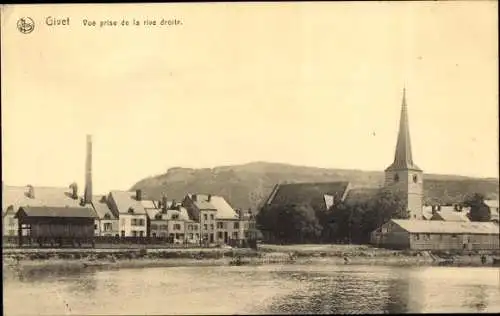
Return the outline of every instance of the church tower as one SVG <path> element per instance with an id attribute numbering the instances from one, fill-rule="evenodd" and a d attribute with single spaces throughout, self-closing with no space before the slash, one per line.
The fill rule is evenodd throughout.
<path id="1" fill-rule="evenodd" d="M 410 215 L 410 219 L 423 219 L 422 213 L 423 201 L 423 172 L 413 161 L 411 146 L 408 117 L 405 90 L 403 90 L 403 96 L 399 130 L 396 147 L 394 161 L 385 171 L 385 187 L 395 192 L 402 194 L 406 202 L 406 206 Z"/>

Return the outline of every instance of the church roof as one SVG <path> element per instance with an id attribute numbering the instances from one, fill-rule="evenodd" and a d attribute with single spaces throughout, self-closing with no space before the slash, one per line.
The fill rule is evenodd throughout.
<path id="1" fill-rule="evenodd" d="M 394 170 L 415 170 L 422 171 L 413 161 L 409 128 L 407 108 L 405 90 L 403 90 L 403 98 L 401 110 L 400 123 L 395 154 L 394 161 L 385 171 Z"/>

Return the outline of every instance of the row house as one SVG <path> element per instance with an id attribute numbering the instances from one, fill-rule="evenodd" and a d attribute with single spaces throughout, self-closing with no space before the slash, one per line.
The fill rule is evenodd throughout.
<path id="1" fill-rule="evenodd" d="M 242 211 L 235 211 L 232 207 L 223 197 L 209 194 L 187 194 L 181 205 L 187 209 L 189 217 L 195 222 L 200 223 L 201 242 L 211 244 L 220 244 L 239 243 L 249 235 L 250 223 L 254 221 Z"/>
<path id="2" fill-rule="evenodd" d="M 186 209 L 174 201 L 168 201 L 166 197 L 164 196 L 161 201 L 154 202 L 154 206 L 146 210 L 148 215 L 148 225 L 149 227 L 148 236 L 153 237 L 168 238 L 170 242 L 177 243 L 188 243 L 190 244 L 199 243 L 200 239 L 200 228 L 199 224 L 190 219 Z"/>
<path id="3" fill-rule="evenodd" d="M 142 190 L 136 190 L 135 192 L 125 191 L 111 191 L 108 196 L 107 201 L 109 207 L 119 220 L 118 225 L 119 237 L 147 237 L 147 214 L 142 202 Z"/>

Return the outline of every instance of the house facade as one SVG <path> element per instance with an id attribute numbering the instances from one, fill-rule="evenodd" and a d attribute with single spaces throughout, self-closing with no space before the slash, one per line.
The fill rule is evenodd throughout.
<path id="1" fill-rule="evenodd" d="M 117 216 L 112 211 L 108 204 L 107 197 L 106 195 L 98 196 L 92 196 L 92 207 L 95 211 L 97 217 L 95 223 L 95 236 L 118 237 L 120 236 L 119 227 L 119 220 Z"/>
<path id="2" fill-rule="evenodd" d="M 214 195 L 198 194 L 187 194 L 181 205 L 186 209 L 190 219 L 194 222 L 198 222 L 200 226 L 200 237 L 202 243 L 215 244 L 237 244 L 249 237 L 248 231 L 250 227 L 255 227 L 254 218 L 247 217 L 243 216 L 244 212 L 236 212 L 233 208 L 223 197 Z"/>
<path id="3" fill-rule="evenodd" d="M 110 209 L 119 219 L 118 225 L 119 237 L 147 237 L 147 215 L 142 203 L 141 204 L 142 196 L 142 190 L 136 190 L 135 192 L 125 191 L 111 191 L 108 196 L 107 201 Z"/>
<path id="4" fill-rule="evenodd" d="M 393 219 L 383 225 L 372 233 L 371 238 L 371 242 L 374 246 L 395 249 L 428 250 L 458 250 L 462 251 L 481 250 L 499 250 L 499 227 L 493 223 L 489 222 L 467 222 L 445 221 L 435 220 L 431 221 L 419 220 L 397 220 Z"/>

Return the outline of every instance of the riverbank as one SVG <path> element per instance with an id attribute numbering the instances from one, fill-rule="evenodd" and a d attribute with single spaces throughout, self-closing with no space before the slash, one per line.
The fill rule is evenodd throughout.
<path id="1" fill-rule="evenodd" d="M 202 248 L 198 249 L 32 249 L 3 250 L 3 263 L 4 272 L 14 271 L 21 272 L 40 270 L 56 271 L 137 268 L 154 267 L 205 266 L 228 266 L 234 264 L 258 265 L 267 264 L 291 264 L 376 265 L 415 266 L 430 265 L 475 266 L 491 266 L 497 253 L 485 254 L 486 262 L 482 261 L 481 254 L 457 255 L 442 257 L 426 252 L 401 251 L 375 248 L 369 246 L 347 245 L 292 245 L 288 246 L 274 245 L 262 245 L 259 250 L 245 249 Z"/>

